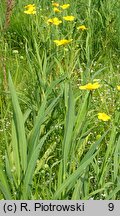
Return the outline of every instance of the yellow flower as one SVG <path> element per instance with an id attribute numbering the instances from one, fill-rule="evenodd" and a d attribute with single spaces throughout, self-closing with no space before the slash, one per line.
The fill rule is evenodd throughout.
<path id="1" fill-rule="evenodd" d="M 99 88 L 100 86 L 101 85 L 97 82 L 95 83 L 91 84 L 93 83 L 89 83 L 83 86 L 80 86 L 79 89 L 84 90 L 94 90 Z"/>
<path id="2" fill-rule="evenodd" d="M 58 12 L 58 13 L 62 11 L 60 10 L 56 7 L 55 7 L 53 8 L 54 12 Z"/>
<path id="3" fill-rule="evenodd" d="M 120 86 L 117 86 L 117 90 L 119 90 L 120 92 Z"/>
<path id="4" fill-rule="evenodd" d="M 29 4 L 23 7 L 28 10 L 29 9 L 37 7 L 34 5 L 36 4 Z"/>
<path id="5" fill-rule="evenodd" d="M 30 4 L 28 5 L 27 5 L 23 8 L 27 9 L 24 11 L 24 13 L 29 14 L 36 14 L 36 8 L 35 4 Z"/>
<path id="6" fill-rule="evenodd" d="M 53 2 L 52 1 L 52 6 L 57 7 L 59 7 L 59 3 Z"/>
<path id="7" fill-rule="evenodd" d="M 64 16 L 63 19 L 67 21 L 72 21 L 76 18 L 73 16 Z"/>
<path id="8" fill-rule="evenodd" d="M 98 119 L 102 120 L 103 121 L 107 121 L 111 119 L 110 116 L 106 115 L 108 114 L 102 113 L 98 113 Z"/>
<path id="9" fill-rule="evenodd" d="M 47 20 L 48 25 L 49 24 L 52 24 L 57 26 L 61 23 L 63 22 L 56 17 L 55 18 L 51 18 Z"/>
<path id="10" fill-rule="evenodd" d="M 82 25 L 77 27 L 78 30 L 82 30 L 83 31 L 87 29 L 85 26 L 86 25 Z"/>
<path id="11" fill-rule="evenodd" d="M 62 4 L 64 5 L 60 6 L 63 10 L 69 8 L 70 6 L 70 4 Z"/>
<path id="12" fill-rule="evenodd" d="M 68 39 L 63 39 L 59 40 L 54 40 L 54 43 L 58 46 L 65 45 L 71 42 L 72 40 L 73 39 L 66 40 Z"/>

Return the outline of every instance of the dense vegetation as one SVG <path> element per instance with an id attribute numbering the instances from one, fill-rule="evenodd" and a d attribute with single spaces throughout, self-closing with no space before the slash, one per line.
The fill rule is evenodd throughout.
<path id="1" fill-rule="evenodd" d="M 0 20 L 0 133 L 0 199 L 99 199 L 120 199 L 120 85 L 120 2 L 116 0 L 70 0 L 53 2 L 48 0 L 20 1 L 21 0 L 12 1 L 8 0 L 8 6 L 3 0 L 0 6 L 1 15 Z"/>

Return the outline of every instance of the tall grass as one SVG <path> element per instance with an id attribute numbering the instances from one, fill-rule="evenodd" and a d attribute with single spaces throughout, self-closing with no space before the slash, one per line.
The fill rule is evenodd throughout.
<path id="1" fill-rule="evenodd" d="M 3 15 L 0 24 L 1 31 L 0 56 L 1 61 L 0 66 L 1 73 L 0 78 L 1 85 L 0 90 L 0 104 L 1 114 L 0 143 L 1 147 L 0 152 L 0 183 L 1 199 L 119 199 L 120 183 L 120 162 L 119 158 L 120 150 L 119 146 L 120 142 L 120 130 L 119 126 L 120 116 L 119 89 L 116 87 L 120 85 L 119 72 L 119 49 L 120 39 L 119 34 L 120 30 L 119 1 L 105 1 L 77 0 L 64 3 L 70 3 L 70 7 L 60 13 L 55 13 L 53 10 L 52 2 L 46 1 L 40 2 L 36 0 L 33 2 L 36 6 L 36 15 L 29 15 L 24 13 L 24 6 L 31 3 L 27 2 L 16 1 L 9 18 L 9 25 L 5 24 L 5 13 L 6 9 L 3 0 L 0 8 Z M 79 89 L 79 87 L 91 82 L 99 82 L 101 87 L 93 91 Z M 47 20 L 53 17 L 57 17 L 63 22 L 58 26 L 51 24 L 47 25 Z M 105 112 L 111 117 L 110 120 L 105 122 L 98 119 L 98 112 Z M 70 43 L 64 46 L 58 46 L 53 42 L 60 39 L 73 39 Z M 63 16 L 71 15 L 75 16 L 75 20 L 71 22 L 63 20 Z M 86 30 L 78 30 L 77 27 L 85 24 Z M 61 6 L 64 2 L 59 2 Z"/>

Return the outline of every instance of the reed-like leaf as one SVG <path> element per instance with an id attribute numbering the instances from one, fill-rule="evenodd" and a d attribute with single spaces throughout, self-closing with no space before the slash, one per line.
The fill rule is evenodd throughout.
<path id="1" fill-rule="evenodd" d="M 20 159 L 19 150 L 19 146 L 17 138 L 16 129 L 13 121 L 12 124 L 12 142 L 11 140 L 13 155 L 14 159 L 14 163 L 13 166 L 15 166 L 15 172 L 17 176 L 17 179 L 15 183 L 18 183 L 19 186 L 20 183 L 20 179 L 21 181 L 20 177 L 21 179 L 20 164 Z"/>
<path id="2" fill-rule="evenodd" d="M 118 184 L 118 186 L 113 190 L 112 190 L 106 198 L 106 200 L 114 199 L 113 198 L 118 192 L 120 192 L 120 184 Z"/>
<path id="3" fill-rule="evenodd" d="M 72 88 L 70 83 L 69 87 L 68 96 L 68 104 L 66 114 L 65 126 L 64 137 L 62 145 L 63 149 L 63 155 L 64 153 L 63 159 L 64 157 L 63 161 L 64 165 L 64 172 L 66 172 L 66 168 L 69 156 L 71 155 L 69 155 L 70 151 L 72 142 L 71 144 L 71 142 L 73 133 L 73 129 L 75 118 L 75 106 L 73 93 Z"/>
<path id="4" fill-rule="evenodd" d="M 24 122 L 24 118 L 22 113 L 20 107 L 17 96 L 12 80 L 10 73 L 9 75 L 9 86 L 12 99 L 13 113 L 13 117 L 16 130 L 17 137 L 18 141 L 19 148 L 20 160 L 21 170 L 22 168 L 23 173 L 25 173 L 27 165 L 27 144 L 25 132 Z M 18 148 L 18 146 L 16 146 L 16 151 Z M 15 153 L 18 154 L 18 152 Z M 16 144 L 15 142 L 14 144 Z"/>
<path id="5" fill-rule="evenodd" d="M 115 182 L 118 176 L 118 174 L 120 170 L 120 137 L 119 135 L 118 141 L 117 141 L 115 150 L 114 155 L 114 182 Z"/>
<path id="6" fill-rule="evenodd" d="M 40 151 L 46 139 L 51 132 L 50 130 L 49 132 L 40 139 L 40 141 L 36 147 L 33 151 L 29 161 L 25 176 L 23 183 L 23 197 L 21 198 L 25 199 L 28 199 L 29 197 L 29 191 L 33 176 L 34 172 L 35 172 L 35 168 L 38 157 L 40 153 Z"/>
<path id="7" fill-rule="evenodd" d="M 1 190 L 3 194 L 5 199 L 7 200 L 11 200 L 12 199 L 10 186 L 8 182 L 8 181 L 4 168 L 0 166 L 0 190 Z"/>
<path id="8" fill-rule="evenodd" d="M 113 144 L 115 143 L 116 135 L 116 128 L 117 127 L 113 126 L 111 133 L 109 142 L 108 143 L 107 149 L 104 159 L 103 165 L 102 165 L 100 181 L 100 184 L 101 186 L 104 181 L 105 174 L 108 172 L 108 166 L 109 162 L 108 158 L 112 156 L 110 155 L 112 155 L 114 151 L 114 147 Z"/>
<path id="9" fill-rule="evenodd" d="M 65 189 L 67 193 L 67 187 L 71 184 L 71 187 L 74 185 L 72 184 L 71 183 L 75 183 L 80 176 L 81 175 L 85 172 L 84 171 L 86 168 L 92 161 L 96 154 L 96 153 L 94 154 L 87 160 L 78 167 L 76 171 L 69 176 L 61 185 L 60 188 L 59 187 L 53 196 L 53 200 L 54 198 L 55 200 L 60 198 L 61 194 Z M 69 189 L 71 189 L 70 186 Z"/>
<path id="10" fill-rule="evenodd" d="M 35 121 L 34 126 L 31 132 L 30 131 L 30 135 L 28 139 L 29 146 L 28 147 L 28 152 L 29 150 L 28 155 L 28 161 L 30 160 L 31 156 L 31 155 L 37 144 L 36 143 L 36 139 L 37 141 L 39 134 L 40 136 L 40 128 L 43 122 L 44 122 L 45 116 L 45 115 L 46 99 L 46 97 L 42 103 Z"/>
<path id="11" fill-rule="evenodd" d="M 89 150 L 85 155 L 81 161 L 80 164 L 84 163 L 87 159 L 88 161 L 88 158 L 90 158 L 92 154 L 93 154 L 100 144 L 108 132 L 107 130 L 101 137 L 101 138 L 92 145 Z"/>
<path id="12" fill-rule="evenodd" d="M 73 140 L 75 140 L 77 136 L 81 129 L 83 122 L 85 119 L 85 118 L 87 111 L 88 106 L 89 96 L 90 96 L 88 92 L 87 92 L 84 99 L 83 104 L 81 101 L 81 104 L 79 106 L 78 115 L 77 113 L 76 119 L 74 131 L 73 136 Z"/>

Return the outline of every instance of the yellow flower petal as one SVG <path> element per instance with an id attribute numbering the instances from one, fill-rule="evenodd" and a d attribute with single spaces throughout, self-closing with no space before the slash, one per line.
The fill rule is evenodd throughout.
<path id="1" fill-rule="evenodd" d="M 60 10 L 56 7 L 55 8 L 54 6 L 53 11 L 57 13 L 57 12 L 60 13 L 62 11 Z"/>
<path id="2" fill-rule="evenodd" d="M 85 26 L 86 25 L 82 25 L 77 27 L 78 30 L 82 30 L 83 31 L 87 29 Z"/>
<path id="3" fill-rule="evenodd" d="M 86 85 L 84 86 L 80 86 L 79 89 L 84 90 L 86 90 Z"/>
<path id="4" fill-rule="evenodd" d="M 93 83 L 89 83 L 83 86 L 80 86 L 79 89 L 84 90 L 94 90 L 99 88 L 100 86 L 101 85 L 97 82 L 95 83 L 91 84 Z"/>
<path id="5" fill-rule="evenodd" d="M 106 115 L 108 114 L 102 113 L 98 113 L 98 119 L 102 120 L 103 121 L 107 121 L 111 119 L 110 116 Z"/>
<path id="6" fill-rule="evenodd" d="M 27 9 L 23 12 L 26 14 L 36 14 L 36 8 L 35 4 L 28 4 L 30 5 L 27 5 L 23 8 Z"/>
<path id="7" fill-rule="evenodd" d="M 76 18 L 73 16 L 64 16 L 63 19 L 67 21 L 72 21 Z"/>
<path id="8" fill-rule="evenodd" d="M 47 20 L 47 23 L 50 24 L 57 25 L 57 26 L 63 22 L 56 17 L 55 18 L 51 18 Z"/>
<path id="9" fill-rule="evenodd" d="M 27 10 L 23 12 L 26 14 L 36 14 L 36 11 L 35 10 L 31 11 L 32 10 Z"/>
<path id="10" fill-rule="evenodd" d="M 60 6 L 63 10 L 69 8 L 70 6 L 70 4 L 64 4 Z"/>
<path id="11" fill-rule="evenodd" d="M 66 40 L 68 39 L 63 39 L 59 40 L 54 40 L 54 43 L 58 46 L 65 45 L 71 42 L 72 40 L 73 39 Z"/>
<path id="12" fill-rule="evenodd" d="M 36 4 L 29 4 L 23 7 L 26 9 L 36 8 L 35 5 Z"/>

